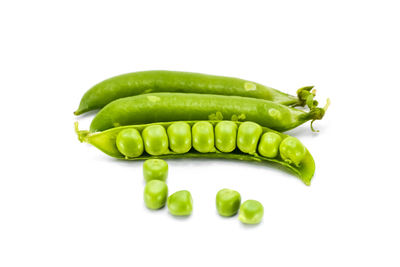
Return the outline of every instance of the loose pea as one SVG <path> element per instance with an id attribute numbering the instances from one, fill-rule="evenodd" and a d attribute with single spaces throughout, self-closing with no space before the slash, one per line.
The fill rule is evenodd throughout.
<path id="1" fill-rule="evenodd" d="M 116 139 L 116 145 L 118 149 L 124 156 L 129 157 L 136 157 L 140 156 L 143 152 L 143 141 L 141 136 L 138 130 L 134 129 L 126 129 L 119 132 Z"/>
<path id="2" fill-rule="evenodd" d="M 179 216 L 187 216 L 191 214 L 192 212 L 192 198 L 190 192 L 186 190 L 182 190 L 174 193 L 168 197 L 167 204 L 169 211 L 172 215 Z"/>
<path id="3" fill-rule="evenodd" d="M 235 123 L 231 121 L 222 121 L 217 123 L 215 127 L 215 141 L 217 149 L 222 152 L 228 153 L 233 151 L 236 147 L 236 139 L 237 127 L 236 123 Z"/>
<path id="4" fill-rule="evenodd" d="M 305 147 L 297 138 L 293 137 L 286 137 L 281 143 L 279 148 L 282 159 L 289 163 L 294 163 L 297 167 L 306 155 L 306 149 Z"/>
<path id="5" fill-rule="evenodd" d="M 271 132 L 267 132 L 262 135 L 259 145 L 258 150 L 259 154 L 265 157 L 271 158 L 275 158 L 278 154 L 279 146 L 282 140 L 281 136 L 275 133 Z"/>
<path id="6" fill-rule="evenodd" d="M 240 150 L 245 153 L 252 154 L 256 152 L 258 141 L 262 133 L 262 127 L 256 123 L 252 122 L 243 122 L 239 127 L 237 137 L 237 145 Z"/>
<path id="7" fill-rule="evenodd" d="M 206 121 L 202 121 L 195 123 L 192 128 L 193 146 L 198 152 L 204 153 L 213 152 L 214 150 L 214 135 L 213 128 L 212 124 Z"/>
<path id="8" fill-rule="evenodd" d="M 165 206 L 168 194 L 168 188 L 165 182 L 157 180 L 152 180 L 147 183 L 144 190 L 144 201 L 147 208 L 152 209 L 159 209 Z"/>
<path id="9" fill-rule="evenodd" d="M 216 205 L 218 213 L 222 216 L 231 216 L 235 215 L 238 211 L 240 206 L 241 198 L 240 194 L 237 191 L 229 189 L 222 189 L 217 193 L 216 198 Z"/>
<path id="10" fill-rule="evenodd" d="M 168 166 L 167 162 L 161 159 L 149 159 L 144 162 L 143 167 L 143 175 L 146 182 L 148 182 L 152 180 L 157 180 L 166 181 L 168 174 Z"/>
<path id="11" fill-rule="evenodd" d="M 171 150 L 177 153 L 184 153 L 188 152 L 191 148 L 191 129 L 189 124 L 184 122 L 174 122 L 168 127 L 167 131 L 169 139 L 169 143 Z"/>
<path id="12" fill-rule="evenodd" d="M 239 212 L 239 219 L 242 223 L 249 224 L 257 224 L 261 222 L 264 213 L 264 209 L 261 203 L 255 200 L 246 200 L 241 206 Z"/>
<path id="13" fill-rule="evenodd" d="M 142 135 L 144 140 L 144 144 L 146 152 L 151 155 L 160 155 L 164 154 L 168 152 L 168 137 L 164 127 L 160 125 L 152 125 L 147 127 L 143 130 Z"/>

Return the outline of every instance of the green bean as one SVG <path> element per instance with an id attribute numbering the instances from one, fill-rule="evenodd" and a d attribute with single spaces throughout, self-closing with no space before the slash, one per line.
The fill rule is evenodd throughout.
<path id="1" fill-rule="evenodd" d="M 79 141 L 89 143 L 102 151 L 108 155 L 119 159 L 132 160 L 145 160 L 151 158 L 158 158 L 162 159 L 175 158 L 217 158 L 253 161 L 266 163 L 268 162 L 273 164 L 282 166 L 299 177 L 306 185 L 310 185 L 315 169 L 315 164 L 310 152 L 306 149 L 306 153 L 300 161 L 299 158 L 293 159 L 291 149 L 285 148 L 282 157 L 279 153 L 273 158 L 267 157 L 257 153 L 251 155 L 240 150 L 236 149 L 229 153 L 220 153 L 224 151 L 215 150 L 207 153 L 201 153 L 193 148 L 186 153 L 177 153 L 167 149 L 161 154 L 155 156 L 146 152 L 137 157 L 128 157 L 121 153 L 118 148 L 116 142 L 116 138 L 121 131 L 128 129 L 135 129 L 143 134 L 144 130 L 150 126 L 158 126 L 166 128 L 176 122 L 162 122 L 158 123 L 139 125 L 133 125 L 114 128 L 102 132 L 92 133 L 88 131 L 80 131 L 76 122 L 75 127 Z M 282 140 L 287 138 L 288 135 L 274 131 L 266 127 L 262 127 L 263 134 L 268 133 L 273 133 L 281 137 Z M 198 121 L 186 121 L 185 123 L 192 127 Z M 222 122 L 218 121 L 206 121 L 214 126 Z M 243 122 L 231 122 L 228 123 L 235 123 L 238 129 Z M 259 151 L 263 151 L 263 143 L 260 141 Z M 160 139 L 166 140 L 169 138 L 161 135 Z M 159 142 L 155 139 L 154 143 Z M 213 138 L 211 134 L 209 138 Z"/>
<path id="2" fill-rule="evenodd" d="M 293 163 L 297 166 L 299 165 L 302 160 L 303 160 L 307 153 L 305 146 L 296 138 L 294 137 L 286 137 L 281 143 L 279 149 L 281 158 L 290 164 Z"/>
<path id="3" fill-rule="evenodd" d="M 213 125 L 210 123 L 206 121 L 201 121 L 195 123 L 192 128 L 193 143 L 193 147 L 199 152 L 204 153 L 212 152 L 215 151 L 214 144 L 214 136 Z"/>
<path id="4" fill-rule="evenodd" d="M 275 133 L 271 132 L 267 132 L 266 134 L 265 132 L 261 138 L 258 149 L 260 155 L 261 155 L 268 158 L 275 158 L 278 154 L 279 146 L 282 140 L 281 136 Z"/>
<path id="5" fill-rule="evenodd" d="M 239 127 L 238 133 L 237 136 L 237 145 L 240 150 L 245 153 L 252 154 L 256 153 L 258 141 L 262 133 L 262 127 L 259 125 L 253 122 L 243 122 Z"/>
<path id="6" fill-rule="evenodd" d="M 168 93 L 155 93 L 123 98 L 114 101 L 102 109 L 94 118 L 90 126 L 90 132 L 104 131 L 111 128 L 120 126 L 151 123 L 158 122 L 194 120 L 243 120 L 256 122 L 262 126 L 270 128 L 279 131 L 286 131 L 296 127 L 310 120 L 322 119 L 326 108 L 313 108 L 308 112 L 278 104 L 270 101 L 244 97 L 198 94 Z"/>
<path id="7" fill-rule="evenodd" d="M 168 194 L 168 188 L 165 182 L 164 181 L 156 180 L 150 180 L 146 185 L 144 191 L 144 201 L 147 208 L 152 209 L 159 209 L 165 206 Z"/>
<path id="8" fill-rule="evenodd" d="M 222 216 L 229 217 L 235 215 L 238 211 L 240 206 L 241 198 L 240 194 L 237 191 L 229 189 L 223 189 L 219 191 L 218 192 L 216 196 L 216 205 L 218 213 Z"/>
<path id="9" fill-rule="evenodd" d="M 236 147 L 237 125 L 235 122 L 229 121 L 221 121 L 216 124 L 215 129 L 215 145 L 218 150 L 222 152 L 228 153 L 233 151 Z"/>
<path id="10" fill-rule="evenodd" d="M 191 129 L 190 125 L 184 122 L 175 122 L 170 125 L 167 130 L 169 141 L 170 149 L 175 152 L 178 153 L 184 153 L 188 152 L 191 148 Z"/>
<path id="11" fill-rule="evenodd" d="M 186 190 L 182 190 L 174 193 L 168 197 L 167 202 L 167 206 L 169 211 L 172 215 L 179 216 L 187 216 L 191 214 L 192 213 L 192 209 L 193 201 L 190 192 Z"/>
<path id="12" fill-rule="evenodd" d="M 241 206 L 239 210 L 239 219 L 242 223 L 249 224 L 257 224 L 261 222 L 264 213 L 264 209 L 261 203 L 255 200 L 246 200 Z"/>
<path id="13" fill-rule="evenodd" d="M 157 180 L 166 181 L 166 180 L 168 176 L 168 166 L 167 162 L 161 159 L 149 159 L 144 162 L 143 167 L 143 175 L 146 182 L 148 182 L 152 180 Z"/>
<path id="14" fill-rule="evenodd" d="M 150 126 L 145 128 L 143 131 L 142 135 L 144 140 L 145 151 L 151 155 L 160 155 L 164 154 L 168 152 L 168 137 L 164 127 L 163 127 L 159 125 L 152 125 Z"/>
<path id="15" fill-rule="evenodd" d="M 136 157 L 140 156 L 143 152 L 143 141 L 141 136 L 139 132 L 135 129 L 130 128 L 132 129 L 126 129 L 120 132 L 119 133 L 116 139 L 116 144 L 118 149 L 121 153 L 127 157 Z"/>
<path id="16" fill-rule="evenodd" d="M 120 98 L 153 92 L 176 92 L 206 94 L 227 95 L 247 97 L 263 99 L 273 101 L 284 105 L 297 106 L 297 105 L 304 106 L 307 100 L 312 102 L 314 94 L 311 90 L 312 86 L 300 88 L 297 93 L 297 97 L 289 95 L 272 88 L 257 83 L 235 78 L 185 72 L 169 71 L 142 71 L 121 75 L 105 80 L 97 84 L 87 91 L 82 98 L 78 109 L 73 113 L 76 115 L 82 114 L 88 111 L 101 108 L 111 102 Z"/>

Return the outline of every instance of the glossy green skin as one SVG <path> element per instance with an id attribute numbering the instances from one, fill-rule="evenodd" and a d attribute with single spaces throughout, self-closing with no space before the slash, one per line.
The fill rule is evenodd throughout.
<path id="1" fill-rule="evenodd" d="M 234 215 L 238 212 L 240 205 L 241 201 L 241 197 L 239 193 L 237 191 L 229 189 L 222 189 L 217 193 L 216 198 L 216 205 L 218 213 L 222 216 L 229 217 Z"/>
<path id="2" fill-rule="evenodd" d="M 218 150 L 222 152 L 228 153 L 233 151 L 236 147 L 237 125 L 235 122 L 229 121 L 221 121 L 216 124 L 215 129 L 215 145 Z"/>
<path id="3" fill-rule="evenodd" d="M 203 120 L 243 120 L 256 122 L 262 126 L 270 128 L 279 131 L 287 131 L 321 115 L 319 112 L 323 109 L 317 108 L 313 109 L 308 113 L 301 110 L 278 104 L 274 102 L 252 98 L 229 96 L 198 94 L 168 93 L 155 93 L 123 98 L 116 100 L 104 107 L 94 118 L 90 126 L 90 132 L 103 131 L 112 128 L 126 125 L 147 124 L 145 123 L 180 121 Z"/>
<path id="4" fill-rule="evenodd" d="M 168 176 L 168 166 L 167 162 L 161 159 L 147 159 L 143 164 L 143 175 L 146 182 L 148 182 L 152 180 L 157 180 L 166 181 L 166 180 Z"/>
<path id="5" fill-rule="evenodd" d="M 192 145 L 192 141 L 191 130 L 192 132 L 190 125 L 184 122 L 177 122 L 173 123 L 168 127 L 167 132 L 169 139 L 169 144 L 170 148 L 173 152 L 180 153 L 185 153 L 189 151 L 191 149 Z"/>
<path id="6" fill-rule="evenodd" d="M 195 150 L 202 153 L 206 153 L 215 151 L 214 146 L 214 134 L 213 125 L 210 123 L 206 121 L 201 121 L 195 123 L 192 128 L 193 146 Z"/>
<path id="7" fill-rule="evenodd" d="M 132 160 L 145 160 L 151 158 L 169 159 L 190 158 L 209 158 L 251 161 L 263 163 L 269 163 L 278 167 L 284 167 L 284 170 L 290 171 L 301 179 L 306 185 L 310 185 L 313 176 L 315 171 L 315 163 L 312 156 L 308 151 L 301 163 L 297 166 L 289 163 L 281 159 L 279 155 L 275 158 L 270 158 L 264 157 L 256 153 L 253 155 L 246 154 L 237 149 L 230 153 L 223 153 L 218 150 L 208 153 L 199 153 L 193 148 L 188 152 L 184 154 L 179 154 L 169 150 L 166 154 L 155 156 L 145 153 L 138 157 L 128 158 L 121 154 L 116 145 L 116 138 L 119 132 L 125 129 L 137 129 L 140 133 L 147 127 L 151 125 L 159 125 L 167 128 L 174 122 L 164 122 L 151 124 L 135 125 L 114 128 L 98 133 L 93 133 L 83 130 L 79 130 L 76 121 L 75 128 L 79 141 L 89 143 L 108 155 L 119 159 Z M 284 140 L 288 135 L 274 131 L 266 127 L 262 127 L 264 133 L 269 132 L 273 132 L 281 136 Z M 191 126 L 195 125 L 196 121 L 186 121 Z M 207 121 L 215 126 L 220 121 Z M 234 122 L 239 126 L 243 122 Z"/>
<path id="8" fill-rule="evenodd" d="M 263 131 L 261 126 L 253 122 L 243 122 L 239 127 L 237 137 L 237 145 L 238 147 L 242 152 L 250 154 L 254 154 L 257 150 L 258 141 Z"/>
<path id="9" fill-rule="evenodd" d="M 182 190 L 174 193 L 168 197 L 167 202 L 168 209 L 171 214 L 177 216 L 187 216 L 191 214 L 192 213 L 193 205 L 193 201 L 190 192 L 186 190 Z"/>
<path id="10" fill-rule="evenodd" d="M 294 163 L 297 167 L 306 155 L 307 151 L 305 147 L 297 138 L 293 137 L 286 137 L 281 143 L 279 148 L 280 152 L 280 155 L 282 159 L 289 163 Z"/>
<path id="11" fill-rule="evenodd" d="M 140 156 L 143 152 L 144 148 L 143 147 L 143 141 L 141 136 L 139 132 L 135 129 L 128 129 L 121 131 L 118 135 L 116 140 L 116 144 L 120 152 L 127 157 L 136 157 Z"/>
<path id="12" fill-rule="evenodd" d="M 97 84 L 86 92 L 82 98 L 78 110 L 74 112 L 76 116 L 88 111 L 101 108 L 111 102 L 120 98 L 154 92 L 174 92 L 241 96 L 246 97 L 263 99 L 273 101 L 285 105 L 304 105 L 304 101 L 300 101 L 298 97 L 292 96 L 272 88 L 256 83 L 236 78 L 218 76 L 187 72 L 167 71 L 145 71 L 141 72 L 135 72 L 117 76 L 103 81 Z"/>
<path id="13" fill-rule="evenodd" d="M 159 125 L 151 125 L 143 130 L 142 136 L 144 140 L 145 149 L 148 154 L 153 155 L 160 155 L 164 154 L 168 152 L 168 137 L 164 127 L 163 127 Z"/>
<path id="14" fill-rule="evenodd" d="M 144 189 L 144 201 L 147 208 L 155 210 L 164 207 L 167 200 L 168 192 L 168 188 L 165 182 L 158 180 L 152 180 L 147 183 Z"/>
<path id="15" fill-rule="evenodd" d="M 239 217 L 238 217 L 241 222 L 245 224 L 256 224 L 260 223 L 263 217 L 264 213 L 264 209 L 261 203 L 255 200 L 246 200 L 241 206 L 239 210 Z"/>
<path id="16" fill-rule="evenodd" d="M 281 136 L 277 134 L 272 132 L 267 132 L 269 133 L 264 133 L 261 138 L 258 148 L 258 150 L 259 154 L 265 157 L 271 158 L 275 158 L 278 154 L 279 147 L 282 140 Z"/>

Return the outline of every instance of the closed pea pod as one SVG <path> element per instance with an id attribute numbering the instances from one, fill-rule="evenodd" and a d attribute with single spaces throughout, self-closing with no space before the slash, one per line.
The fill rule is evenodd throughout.
<path id="1" fill-rule="evenodd" d="M 262 135 L 258 148 L 258 150 L 259 154 L 265 157 L 271 158 L 275 158 L 278 154 L 279 146 L 282 140 L 281 136 L 275 133 L 271 132 L 267 132 Z"/>
<path id="2" fill-rule="evenodd" d="M 188 152 L 191 148 L 191 143 L 192 139 L 191 134 L 191 129 L 190 125 L 184 122 L 175 122 L 170 125 L 167 130 L 169 141 L 169 145 L 172 151 L 176 152 L 177 153 L 184 153 Z"/>
<path id="3" fill-rule="evenodd" d="M 286 161 L 286 162 L 296 164 L 294 165 L 299 166 L 300 162 L 304 159 L 307 153 L 307 151 L 305 147 L 297 138 L 293 137 L 286 137 L 281 143 L 279 149 L 281 158 Z"/>
<path id="4" fill-rule="evenodd" d="M 75 116 L 88 111 L 104 107 L 107 104 L 120 98 L 155 92 L 173 92 L 192 93 L 240 96 L 263 99 L 273 101 L 285 105 L 295 106 L 299 105 L 304 106 L 307 99 L 315 97 L 311 91 L 312 87 L 304 87 L 299 89 L 297 93 L 297 97 L 279 91 L 270 87 L 253 82 L 236 78 L 186 72 L 170 71 L 146 71 L 130 73 L 117 76 L 103 81 L 97 84 L 87 91 L 82 98 L 79 107 L 75 112 Z"/>
<path id="5" fill-rule="evenodd" d="M 216 124 L 215 129 L 215 145 L 218 150 L 222 152 L 228 153 L 233 151 L 236 147 L 237 125 L 235 122 L 229 121 L 221 121 Z"/>
<path id="6" fill-rule="evenodd" d="M 146 152 L 150 154 L 151 155 L 160 155 L 164 154 L 168 152 L 168 137 L 166 133 L 165 128 L 159 125 L 152 125 L 145 128 L 142 133 L 143 138 Z"/>
<path id="7" fill-rule="evenodd" d="M 143 141 L 141 136 L 138 130 L 134 129 L 126 129 L 118 133 L 116 140 L 116 144 L 118 149 L 121 153 L 127 157 L 137 157 L 143 154 Z"/>
<path id="8" fill-rule="evenodd" d="M 327 108 L 311 108 L 309 112 L 278 104 L 270 101 L 243 97 L 200 94 L 166 93 L 152 93 L 147 94 L 123 98 L 113 101 L 103 108 L 94 118 L 90 126 L 90 132 L 102 131 L 112 128 L 127 125 L 134 125 L 161 122 L 205 120 L 244 120 L 256 122 L 262 126 L 270 128 L 279 131 L 286 131 L 294 128 L 312 119 L 312 121 L 322 119 Z"/>
<path id="9" fill-rule="evenodd" d="M 243 122 L 239 127 L 237 137 L 237 145 L 240 150 L 245 153 L 252 154 L 256 153 L 258 141 L 262 132 L 262 127 L 259 125 L 253 122 Z"/>
<path id="10" fill-rule="evenodd" d="M 200 121 L 202 122 L 196 122 L 193 126 L 192 128 L 193 146 L 198 152 L 205 153 L 211 152 L 215 151 L 214 144 L 214 134 L 213 127 L 211 123 L 204 121 Z"/>

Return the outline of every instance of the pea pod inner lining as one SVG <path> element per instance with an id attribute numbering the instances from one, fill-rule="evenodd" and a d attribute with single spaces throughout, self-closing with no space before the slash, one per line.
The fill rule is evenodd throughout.
<path id="1" fill-rule="evenodd" d="M 78 128 L 78 124 L 76 121 L 75 128 L 79 141 L 88 143 L 96 147 L 108 155 L 119 159 L 134 160 L 143 160 L 151 158 L 159 158 L 163 159 L 174 158 L 213 158 L 234 159 L 247 161 L 268 162 L 283 166 L 290 171 L 299 177 L 306 185 L 310 185 L 311 180 L 314 174 L 315 168 L 314 160 L 308 150 L 302 162 L 297 166 L 295 166 L 286 162 L 279 157 L 275 158 L 267 158 L 255 153 L 251 155 L 243 153 L 237 147 L 233 152 L 227 153 L 220 152 L 216 148 L 215 152 L 207 153 L 201 153 L 197 152 L 192 148 L 189 152 L 181 154 L 170 151 L 162 155 L 152 156 L 146 153 L 138 157 L 125 157 L 118 149 L 116 145 L 116 139 L 120 131 L 133 128 L 141 132 L 147 127 L 154 125 L 160 125 L 166 128 L 173 123 L 171 122 L 167 122 L 139 125 L 133 125 L 114 128 L 102 132 L 92 133 L 88 131 L 80 131 Z M 289 136 L 275 131 L 274 131 L 263 126 L 262 129 L 263 133 L 269 132 L 273 132 L 279 135 L 284 139 Z M 197 122 L 195 121 L 186 121 L 191 126 Z M 214 126 L 219 122 L 217 121 L 208 121 Z M 241 122 L 234 122 L 240 126 Z"/>

